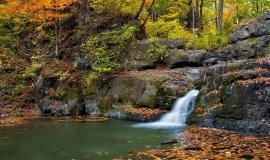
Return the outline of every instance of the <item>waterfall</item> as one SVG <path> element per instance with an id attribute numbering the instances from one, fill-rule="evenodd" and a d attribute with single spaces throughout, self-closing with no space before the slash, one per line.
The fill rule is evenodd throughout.
<path id="1" fill-rule="evenodd" d="M 186 120 L 189 114 L 193 111 L 195 99 L 199 92 L 198 90 L 193 90 L 189 92 L 188 92 L 185 96 L 178 99 L 177 100 L 173 106 L 172 110 L 161 117 L 161 119 L 155 122 L 147 123 L 142 123 L 134 125 L 134 127 L 145 128 L 167 128 L 184 127 L 186 124 Z"/>

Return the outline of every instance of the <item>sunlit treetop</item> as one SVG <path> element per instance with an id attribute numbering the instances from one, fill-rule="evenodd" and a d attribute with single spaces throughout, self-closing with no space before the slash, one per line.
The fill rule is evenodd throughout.
<path id="1" fill-rule="evenodd" d="M 67 14 L 63 12 L 63 10 L 72 4 L 76 2 L 76 0 L 7 0 L 6 6 L 2 7 L 2 13 L 3 13 L 9 16 L 18 15 L 22 15 L 26 17 L 31 21 L 36 22 L 40 24 L 45 24 L 56 18 L 62 18 L 66 16 Z"/>

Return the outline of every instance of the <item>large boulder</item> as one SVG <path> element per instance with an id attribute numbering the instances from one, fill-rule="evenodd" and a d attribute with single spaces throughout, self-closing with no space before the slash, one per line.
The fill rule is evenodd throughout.
<path id="1" fill-rule="evenodd" d="M 187 53 L 189 57 L 189 62 L 191 63 L 202 64 L 203 60 L 204 61 L 207 54 L 207 51 L 205 50 L 191 50 L 187 51 Z"/>
<path id="2" fill-rule="evenodd" d="M 168 50 L 168 57 L 165 58 L 165 64 L 171 68 L 185 67 L 186 66 L 195 67 L 202 66 L 204 60 L 207 54 L 207 51 L 203 50 L 190 50 L 186 51 L 181 49 L 172 49 Z"/>
<path id="3" fill-rule="evenodd" d="M 169 49 L 183 49 L 184 47 L 184 40 L 182 39 L 176 38 L 178 39 L 157 39 L 157 42 L 161 45 L 165 46 Z M 136 45 L 136 49 L 143 52 L 148 50 L 151 44 L 150 44 L 149 40 L 139 40 L 141 41 L 137 41 Z"/>
<path id="4" fill-rule="evenodd" d="M 184 40 L 182 39 L 177 38 L 179 39 L 166 39 L 168 40 L 161 39 L 159 40 L 159 44 L 162 45 L 166 46 L 168 49 L 183 49 L 185 44 L 184 45 Z"/>
<path id="5" fill-rule="evenodd" d="M 153 62 L 149 61 L 142 60 L 140 61 L 136 60 L 132 60 L 130 61 L 126 61 L 125 64 L 125 70 L 135 70 L 140 71 L 150 69 L 154 69 L 156 66 Z"/>
<path id="6" fill-rule="evenodd" d="M 166 57 L 165 61 L 166 65 L 170 67 L 171 68 L 176 68 L 180 66 L 182 66 L 188 63 L 189 59 L 187 52 L 185 50 L 177 49 L 172 49 L 167 52 L 169 53 L 168 57 Z"/>

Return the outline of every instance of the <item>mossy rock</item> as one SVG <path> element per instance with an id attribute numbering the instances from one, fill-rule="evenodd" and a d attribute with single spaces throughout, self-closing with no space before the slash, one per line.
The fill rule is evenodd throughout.
<path id="1" fill-rule="evenodd" d="M 157 99 L 159 90 L 154 86 L 152 85 L 147 85 L 145 88 L 145 89 L 142 95 L 138 101 L 136 103 L 137 105 L 152 108 L 156 107 L 157 103 Z"/>
<path id="2" fill-rule="evenodd" d="M 66 91 L 66 97 L 67 99 L 71 99 L 78 100 L 80 98 L 81 94 L 80 89 L 78 88 L 68 88 Z"/>

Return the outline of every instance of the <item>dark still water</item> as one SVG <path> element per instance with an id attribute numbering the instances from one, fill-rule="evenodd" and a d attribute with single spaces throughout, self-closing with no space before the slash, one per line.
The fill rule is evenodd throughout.
<path id="1" fill-rule="evenodd" d="M 167 130 L 162 130 L 140 129 L 131 127 L 134 123 L 125 121 L 110 120 L 102 122 L 63 122 L 41 121 L 36 121 L 21 125 L 10 127 L 0 127 L 0 160 L 82 160 L 86 159 L 93 160 L 104 160 L 116 158 L 127 155 L 130 151 L 141 151 L 153 148 L 160 148 L 160 142 L 161 142 L 169 138 L 173 135 Z"/>

